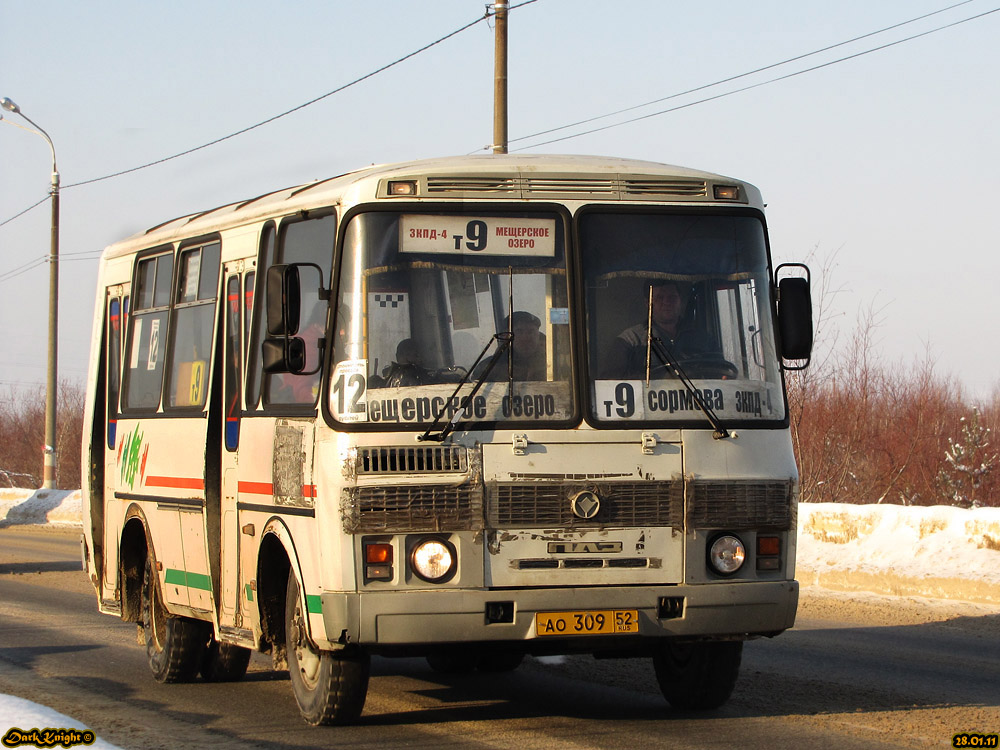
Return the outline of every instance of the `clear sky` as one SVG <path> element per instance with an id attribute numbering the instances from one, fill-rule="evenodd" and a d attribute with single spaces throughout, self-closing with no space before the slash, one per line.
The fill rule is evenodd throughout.
<path id="1" fill-rule="evenodd" d="M 160 159 L 220 138 L 314 99 L 421 48 L 485 14 L 482 0 L 346 2 L 174 1 L 169 3 L 0 0 L 0 95 L 12 98 L 55 142 L 62 182 L 60 378 L 83 381 L 90 342 L 98 252 L 108 244 L 168 219 L 373 163 L 473 152 L 492 140 L 493 37 L 485 21 L 385 72 L 261 128 L 164 164 L 89 185 L 70 186 Z M 532 152 L 605 154 L 678 164 L 747 179 L 763 190 L 775 262 L 812 258 L 815 272 L 828 265 L 841 338 L 850 334 L 859 309 L 877 308 L 876 353 L 906 367 L 929 351 L 941 376 L 954 376 L 973 397 L 988 397 L 1000 384 L 997 220 L 1000 29 L 1000 11 L 815 71 L 611 129 L 528 149 Z M 517 138 L 665 97 L 805 54 L 954 5 L 957 0 L 761 0 L 755 3 L 639 1 L 539 0 L 510 13 L 510 150 L 543 140 Z M 48 280 L 49 206 L 45 204 L 0 227 L 0 389 L 33 387 L 45 381 Z M 549 136 L 560 136 L 667 109 L 832 61 L 1000 8 L 1000 0 L 971 0 L 945 12 L 778 68 Z M 47 195 L 51 160 L 44 140 L 11 126 L 25 121 L 7 112 L 0 126 L 0 221 L 5 221 Z"/>

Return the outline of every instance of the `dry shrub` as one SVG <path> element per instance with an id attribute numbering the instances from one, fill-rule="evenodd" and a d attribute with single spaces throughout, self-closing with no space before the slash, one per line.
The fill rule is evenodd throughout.
<path id="1" fill-rule="evenodd" d="M 891 503 L 918 505 L 999 506 L 1000 498 L 1000 445 L 991 445 L 990 439 L 1000 428 L 1000 397 L 995 396 L 989 404 L 973 404 L 954 380 L 936 375 L 930 356 L 906 365 L 888 365 L 878 356 L 875 338 L 881 312 L 872 308 L 862 312 L 855 332 L 846 346 L 832 349 L 811 369 L 788 378 L 791 428 L 801 475 L 801 499 L 806 502 Z M 977 429 L 976 441 L 970 438 L 970 424 Z"/>
<path id="2" fill-rule="evenodd" d="M 45 390 L 40 386 L 34 390 L 10 388 L 0 399 L 0 434 L 4 438 L 0 443 L 0 486 L 35 488 L 41 486 L 43 473 L 43 450 L 45 431 Z M 60 489 L 75 489 L 80 487 L 80 464 L 82 425 L 85 397 L 83 387 L 63 381 L 60 386 L 57 401 L 56 435 L 57 439 L 56 487 Z"/>

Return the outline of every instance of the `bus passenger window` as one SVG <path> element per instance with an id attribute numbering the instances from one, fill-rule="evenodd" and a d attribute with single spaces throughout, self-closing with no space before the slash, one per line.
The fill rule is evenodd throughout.
<path id="1" fill-rule="evenodd" d="M 137 266 L 135 288 L 135 307 L 130 317 L 128 347 L 125 395 L 123 409 L 154 409 L 159 405 L 169 305 L 169 291 L 174 257 L 170 252 L 141 259 Z"/>
<path id="2" fill-rule="evenodd" d="M 202 407 L 206 401 L 212 342 L 213 325 L 215 318 L 215 303 L 219 273 L 219 242 L 183 251 L 181 255 L 178 289 L 171 335 L 171 364 L 168 401 L 170 407 Z"/>

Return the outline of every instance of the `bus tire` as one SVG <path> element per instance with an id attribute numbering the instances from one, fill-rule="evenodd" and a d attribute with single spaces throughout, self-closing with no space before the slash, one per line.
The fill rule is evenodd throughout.
<path id="1" fill-rule="evenodd" d="M 299 586 L 292 569 L 289 573 L 286 595 L 285 620 L 285 635 L 289 673 L 293 691 L 301 713 L 306 722 L 314 726 L 351 723 L 359 717 L 365 704 L 370 672 L 370 656 L 361 650 L 331 652 L 319 650 L 309 638 L 305 625 L 305 617 L 299 595 Z"/>
<path id="2" fill-rule="evenodd" d="M 709 710 L 717 708 L 724 704 L 732 694 L 739 672 L 743 643 L 739 641 L 669 644 L 662 645 L 653 658 L 654 669 L 662 693 L 671 706 L 681 709 L 698 710 Z"/>
<path id="3" fill-rule="evenodd" d="M 251 654 L 250 649 L 227 643 L 221 643 L 213 638 L 207 646 L 201 668 L 201 675 L 207 682 L 230 682 L 242 680 L 247 671 Z"/>
<path id="4" fill-rule="evenodd" d="M 478 650 L 460 647 L 454 647 L 449 650 L 431 653 L 426 656 L 426 660 L 431 669 L 435 672 L 443 674 L 467 674 L 475 670 L 481 664 L 481 656 Z"/>
<path id="5" fill-rule="evenodd" d="M 510 651 L 489 651 L 483 653 L 478 664 L 478 670 L 490 673 L 499 673 L 513 671 L 517 669 L 522 663 L 524 656 L 522 653 Z"/>
<path id="6" fill-rule="evenodd" d="M 203 623 L 195 620 L 169 615 L 162 604 L 151 557 L 147 558 L 144 572 L 141 602 L 143 629 L 148 662 L 155 681 L 163 683 L 187 682 L 194 679 L 199 670 L 204 649 L 205 631 Z"/>

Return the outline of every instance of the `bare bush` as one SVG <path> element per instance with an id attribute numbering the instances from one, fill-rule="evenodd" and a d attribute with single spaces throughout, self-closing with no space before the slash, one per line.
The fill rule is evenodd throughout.
<path id="1" fill-rule="evenodd" d="M 1000 506 L 1000 453 L 990 445 L 989 436 L 995 434 L 1000 420 L 1000 388 L 988 405 L 975 405 L 952 378 L 938 376 L 930 354 L 909 363 L 887 364 L 880 355 L 877 334 L 884 311 L 872 305 L 860 312 L 853 334 L 845 346 L 826 349 L 826 355 L 808 372 L 791 374 L 788 380 L 791 429 L 800 471 L 801 499 L 806 502 L 895 503 L 910 505 Z M 828 307 L 829 286 L 820 285 L 816 309 Z M 820 324 L 829 319 L 817 315 Z"/>
<path id="2" fill-rule="evenodd" d="M 41 386 L 33 390 L 10 388 L 0 399 L 0 433 L 4 438 L 0 445 L 0 486 L 12 486 L 28 488 L 41 487 L 43 471 L 43 451 L 45 432 L 45 390 Z M 62 489 L 75 489 L 80 487 L 80 465 L 81 441 L 85 394 L 82 387 L 63 381 L 60 386 L 57 404 L 56 437 L 57 463 L 56 487 Z"/>

